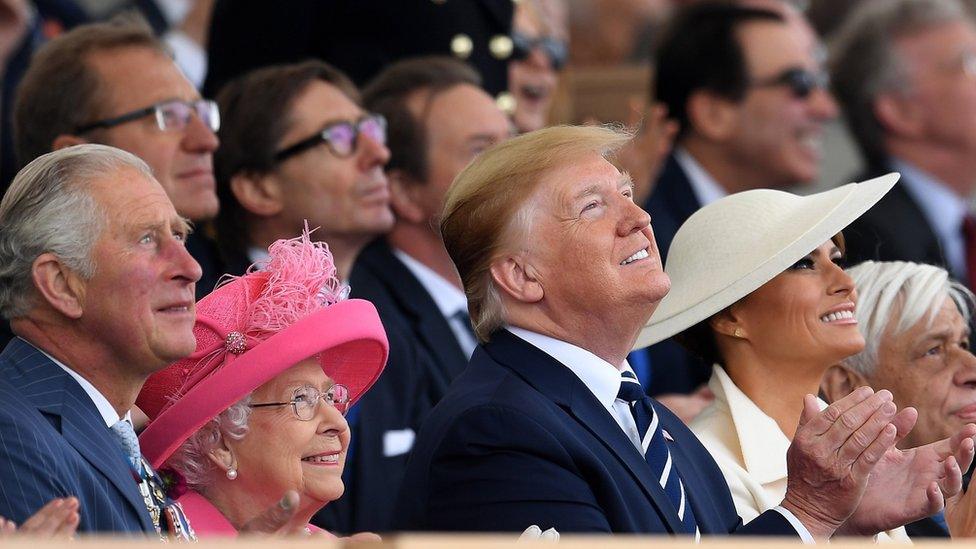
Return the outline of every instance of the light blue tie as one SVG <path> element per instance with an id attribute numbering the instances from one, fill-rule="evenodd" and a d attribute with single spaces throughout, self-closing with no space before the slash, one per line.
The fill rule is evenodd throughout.
<path id="1" fill-rule="evenodd" d="M 141 476 L 141 455 L 138 438 L 131 423 L 128 420 L 122 419 L 112 426 L 111 430 L 116 437 L 131 466 L 135 472 Z"/>

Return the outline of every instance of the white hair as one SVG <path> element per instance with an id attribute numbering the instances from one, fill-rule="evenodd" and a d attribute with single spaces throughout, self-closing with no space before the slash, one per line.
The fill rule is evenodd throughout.
<path id="1" fill-rule="evenodd" d="M 248 395 L 211 419 L 189 437 L 173 454 L 166 462 L 166 466 L 173 469 L 185 478 L 187 486 L 203 494 L 212 485 L 217 469 L 210 457 L 212 451 L 218 448 L 223 439 L 240 440 L 248 433 L 248 421 L 252 410 L 250 406 L 252 395 Z"/>
<path id="2" fill-rule="evenodd" d="M 885 336 L 898 337 L 924 319 L 930 326 L 948 296 L 955 303 L 968 324 L 974 303 L 974 295 L 968 288 L 950 278 L 945 269 L 931 265 L 897 261 L 889 262 L 867 261 L 847 270 L 853 280 L 858 296 L 856 313 L 859 329 L 867 345 L 860 353 L 841 361 L 844 366 L 865 376 L 871 376 L 877 363 L 879 347 Z"/>
<path id="3" fill-rule="evenodd" d="M 53 253 L 70 269 L 86 280 L 93 276 L 96 268 L 92 256 L 92 249 L 102 230 L 106 215 L 90 192 L 91 183 L 123 169 L 132 169 L 152 179 L 152 172 L 144 162 L 130 153 L 105 145 L 83 144 L 62 149 L 42 155 L 28 164 L 17 174 L 0 203 L 0 314 L 9 319 L 25 316 L 34 305 L 35 293 L 32 276 L 33 262 L 43 253 Z"/>

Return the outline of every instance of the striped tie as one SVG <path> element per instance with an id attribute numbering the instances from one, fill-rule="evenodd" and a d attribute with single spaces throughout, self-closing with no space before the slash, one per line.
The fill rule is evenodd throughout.
<path id="1" fill-rule="evenodd" d="M 653 473 L 676 509 L 683 528 L 681 533 L 694 534 L 697 540 L 700 536 L 693 510 L 688 502 L 683 484 L 677 469 L 673 467 L 671 455 L 664 436 L 664 432 L 659 423 L 659 419 L 653 408 L 651 399 L 647 396 L 633 372 L 623 371 L 621 383 L 617 398 L 628 403 L 641 438 L 644 455 Z"/>

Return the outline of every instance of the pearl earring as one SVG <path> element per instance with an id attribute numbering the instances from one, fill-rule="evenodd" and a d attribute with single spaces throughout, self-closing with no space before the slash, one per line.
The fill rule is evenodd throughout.
<path id="1" fill-rule="evenodd" d="M 238 472 L 235 467 L 230 467 L 226 472 L 226 476 L 228 480 L 235 480 L 238 476 Z"/>

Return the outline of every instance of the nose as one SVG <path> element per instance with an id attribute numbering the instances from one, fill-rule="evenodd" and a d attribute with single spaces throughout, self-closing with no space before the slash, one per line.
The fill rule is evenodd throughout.
<path id="1" fill-rule="evenodd" d="M 316 432 L 322 435 L 337 437 L 350 429 L 347 420 L 336 407 L 320 399 L 316 413 L 316 418 L 319 423 Z"/>
<path id="2" fill-rule="evenodd" d="M 385 144 L 370 137 L 362 134 L 358 137 L 360 141 L 357 156 L 360 168 L 365 171 L 373 168 L 377 166 L 383 167 L 390 161 L 391 153 Z"/>
<path id="3" fill-rule="evenodd" d="M 171 245 L 173 270 L 172 279 L 185 281 L 186 283 L 193 284 L 200 280 L 202 276 L 202 270 L 199 264 L 191 255 L 183 243 L 177 242 L 174 237 Z"/>
<path id="4" fill-rule="evenodd" d="M 839 113 L 836 101 L 828 89 L 823 87 L 816 87 L 808 98 L 808 106 L 814 118 L 824 121 L 836 119 Z"/>
<path id="5" fill-rule="evenodd" d="M 621 197 L 624 209 L 617 227 L 618 236 L 627 236 L 633 233 L 642 231 L 650 225 L 650 215 L 639 206 L 631 200 Z"/>
<path id="6" fill-rule="evenodd" d="M 181 144 L 184 150 L 191 153 L 212 153 L 219 147 L 219 139 L 207 124 L 197 115 L 193 113 L 184 131 L 184 135 Z"/>
<path id="7" fill-rule="evenodd" d="M 853 280 L 847 272 L 839 265 L 831 261 L 828 268 L 831 269 L 832 279 L 828 291 L 831 295 L 838 294 L 849 294 L 851 300 L 856 302 L 856 290 Z"/>
<path id="8" fill-rule="evenodd" d="M 529 54 L 525 61 L 528 65 L 541 70 L 553 70 L 553 66 L 552 61 L 544 51 L 542 47 L 537 45 L 529 51 Z"/>
<path id="9" fill-rule="evenodd" d="M 965 387 L 972 389 L 976 388 L 976 356 L 969 349 L 961 348 L 955 351 L 954 359 L 958 364 L 953 379 L 954 383 L 958 386 Z"/>

